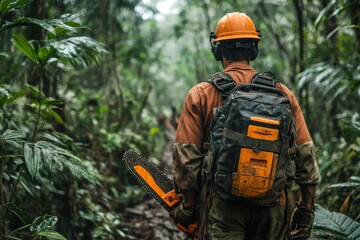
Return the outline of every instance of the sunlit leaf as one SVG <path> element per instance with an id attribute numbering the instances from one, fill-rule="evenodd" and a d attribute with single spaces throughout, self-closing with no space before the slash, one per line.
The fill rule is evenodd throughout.
<path id="1" fill-rule="evenodd" d="M 5 13 L 9 12 L 15 9 L 21 8 L 32 1 L 33 0 L 4 0 L 0 2 L 0 12 Z"/>
<path id="2" fill-rule="evenodd" d="M 55 111 L 50 109 L 49 112 L 55 120 L 57 122 L 61 124 L 65 124 L 65 123 L 61 116 Z"/>
<path id="3" fill-rule="evenodd" d="M 39 91 L 39 89 L 31 85 L 27 85 L 28 89 L 33 95 L 37 97 L 41 96 L 42 99 L 46 97 L 44 95 L 43 93 Z"/>
<path id="4" fill-rule="evenodd" d="M 56 216 L 48 215 L 42 215 L 44 216 L 37 217 L 33 222 L 29 230 L 38 234 L 41 232 L 42 232 L 51 228 L 57 223 L 58 219 Z"/>
<path id="5" fill-rule="evenodd" d="M 0 145 L 4 144 L 5 143 L 14 147 L 20 149 L 22 148 L 22 144 L 24 140 L 25 136 L 25 134 L 17 131 L 11 130 L 6 130 L 0 137 Z"/>
<path id="6" fill-rule="evenodd" d="M 0 52 L 0 60 L 1 58 L 4 59 L 10 59 L 10 55 L 4 52 Z"/>
<path id="7" fill-rule="evenodd" d="M 16 47 L 23 53 L 28 57 L 35 63 L 38 63 L 37 55 L 34 48 L 23 35 L 20 35 L 18 34 L 13 37 L 13 41 Z"/>
<path id="8" fill-rule="evenodd" d="M 49 142 L 43 141 L 39 141 L 34 144 L 25 144 L 24 151 L 25 160 L 28 170 L 32 177 L 36 177 L 36 175 L 41 167 L 43 167 L 43 170 L 50 171 L 56 170 L 61 171 L 64 167 L 70 171 L 72 175 L 79 179 L 83 178 L 90 182 L 94 184 L 100 185 L 99 179 L 95 175 L 88 171 L 86 167 L 82 165 L 80 158 L 79 158 L 69 151 L 63 148 L 57 146 Z"/>
<path id="9" fill-rule="evenodd" d="M 31 185 L 23 178 L 21 178 L 20 181 L 20 183 L 23 187 L 30 195 L 34 197 L 35 196 L 32 190 L 31 189 Z"/>
<path id="10" fill-rule="evenodd" d="M 344 188 L 348 187 L 346 188 L 355 187 L 360 187 L 360 181 L 359 183 L 353 182 L 347 182 L 343 183 L 333 184 L 329 187 L 334 188 Z"/>
<path id="11" fill-rule="evenodd" d="M 44 237 L 48 239 L 63 240 L 67 240 L 64 236 L 57 232 L 52 230 L 47 230 L 37 233 L 37 237 L 38 236 Z"/>
<path id="12" fill-rule="evenodd" d="M 73 142 L 74 140 L 65 134 L 56 133 L 58 135 L 54 135 L 55 133 L 49 134 L 51 133 L 44 133 L 42 136 L 43 138 L 52 142 L 59 146 L 66 147 L 66 144 L 63 142 Z"/>
<path id="13" fill-rule="evenodd" d="M 53 56 L 51 55 L 55 53 L 54 49 L 46 46 L 47 47 L 43 47 L 39 50 L 38 55 L 38 57 L 39 61 L 44 63 L 51 57 Z"/>
<path id="14" fill-rule="evenodd" d="M 353 176 L 349 179 L 355 182 L 359 182 L 360 184 L 360 177 L 354 176 Z"/>
<path id="15" fill-rule="evenodd" d="M 25 138 L 25 134 L 22 132 L 14 130 L 8 129 L 1 135 L 0 136 L 0 145 L 3 142 L 15 141 L 19 141 L 24 139 Z"/>
<path id="16" fill-rule="evenodd" d="M 156 134 L 160 131 L 160 128 L 156 127 L 152 128 L 149 130 L 149 133 L 150 137 L 154 136 Z"/>
<path id="17" fill-rule="evenodd" d="M 81 36 L 83 37 L 74 37 L 55 42 L 50 43 L 53 48 L 57 51 L 58 56 L 69 61 L 75 68 L 84 68 L 89 66 L 92 62 L 99 63 L 101 58 L 102 58 L 103 54 L 107 53 L 104 47 L 104 45 L 88 37 Z"/>
<path id="18" fill-rule="evenodd" d="M 7 22 L 3 27 L 8 28 L 21 25 L 34 25 L 42 28 L 53 35 L 56 36 L 56 32 L 55 27 L 63 29 L 67 31 L 75 32 L 77 31 L 76 27 L 70 26 L 73 24 L 67 24 L 61 20 L 59 19 L 41 19 L 31 18 L 25 17 L 27 18 L 19 18 L 12 22 Z"/>
<path id="19" fill-rule="evenodd" d="M 51 154 L 54 156 L 58 155 L 62 155 L 68 158 L 76 161 L 81 162 L 80 158 L 79 158 L 73 154 L 69 151 L 65 149 L 58 147 L 51 143 L 44 141 L 38 141 L 35 145 L 36 148 L 46 149 L 50 150 Z"/>
<path id="20" fill-rule="evenodd" d="M 40 168 L 41 154 L 42 153 L 38 150 L 40 149 L 35 148 L 28 143 L 25 143 L 24 148 L 24 155 L 26 166 L 32 178 L 36 178 L 37 175 Z"/>
<path id="21" fill-rule="evenodd" d="M 315 21 L 315 26 L 318 27 L 320 23 L 325 17 L 325 16 L 334 5 L 335 3 L 336 5 L 336 0 L 332 0 L 324 9 L 322 9 L 317 18 Z"/>
<path id="22" fill-rule="evenodd" d="M 63 161 L 63 165 L 67 167 L 67 169 L 69 169 L 73 176 L 74 176 L 79 179 L 83 178 L 90 182 L 91 183 L 97 185 L 101 185 L 97 177 L 87 171 L 88 170 L 78 163 L 71 160 L 66 160 L 68 161 Z"/>
<path id="23" fill-rule="evenodd" d="M 357 25 L 342 25 L 340 26 L 339 26 L 336 28 L 326 36 L 329 39 L 335 34 L 340 31 L 343 31 L 347 29 L 356 29 L 360 27 Z"/>
<path id="24" fill-rule="evenodd" d="M 4 88 L 0 87 L 0 92 L 3 96 L 4 94 L 6 98 L 9 99 L 10 99 L 10 95 L 8 91 Z"/>

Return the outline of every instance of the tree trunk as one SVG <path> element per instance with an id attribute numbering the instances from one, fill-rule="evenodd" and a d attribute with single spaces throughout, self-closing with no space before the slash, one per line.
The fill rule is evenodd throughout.
<path id="1" fill-rule="evenodd" d="M 357 43 L 356 50 L 359 55 L 360 53 L 360 27 L 359 29 L 360 23 L 360 1 L 354 1 L 349 9 L 349 13 L 352 25 L 358 27 L 353 28 L 354 30 L 357 41 L 355 42 Z"/>

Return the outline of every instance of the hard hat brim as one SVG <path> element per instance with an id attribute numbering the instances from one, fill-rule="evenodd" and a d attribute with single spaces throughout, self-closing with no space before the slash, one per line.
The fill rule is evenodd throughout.
<path id="1" fill-rule="evenodd" d="M 221 34 L 214 39 L 214 42 L 216 42 L 224 40 L 241 39 L 245 39 L 243 38 L 250 39 L 256 39 L 254 40 L 260 41 L 260 37 L 256 34 L 252 33 L 245 34 L 247 33 L 242 32 L 240 33 L 227 33 Z"/>

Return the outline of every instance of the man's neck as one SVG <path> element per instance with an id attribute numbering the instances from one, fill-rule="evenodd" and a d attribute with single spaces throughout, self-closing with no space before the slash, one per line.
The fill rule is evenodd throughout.
<path id="1" fill-rule="evenodd" d="M 234 63 L 239 63 L 249 65 L 249 61 L 248 60 L 232 61 L 223 57 L 222 64 L 224 69 L 230 65 Z"/>

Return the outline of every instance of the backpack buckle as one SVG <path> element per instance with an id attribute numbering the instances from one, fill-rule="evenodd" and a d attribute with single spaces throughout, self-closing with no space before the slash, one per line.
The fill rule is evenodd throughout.
<path id="1" fill-rule="evenodd" d="M 261 143 L 257 143 L 256 145 L 252 147 L 252 149 L 255 153 L 259 153 L 261 149 L 262 145 L 261 147 Z"/>
<path id="2" fill-rule="evenodd" d="M 236 84 L 234 80 L 233 80 L 231 76 L 225 73 L 216 73 L 211 76 L 210 82 L 221 92 L 225 92 L 230 90 L 236 86 Z"/>
<path id="3" fill-rule="evenodd" d="M 254 77 L 252 81 L 253 84 L 257 84 L 266 86 L 271 87 L 275 87 L 276 83 L 278 82 L 276 78 L 273 73 L 269 72 L 263 72 L 265 73 L 260 73 L 254 76 Z"/>

